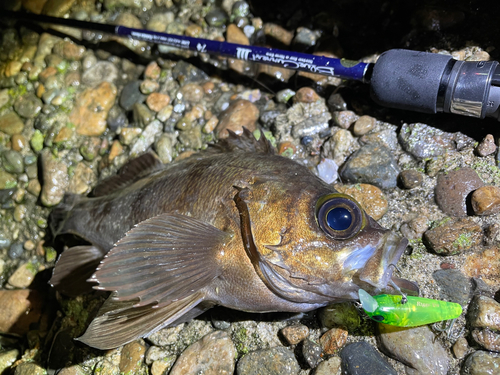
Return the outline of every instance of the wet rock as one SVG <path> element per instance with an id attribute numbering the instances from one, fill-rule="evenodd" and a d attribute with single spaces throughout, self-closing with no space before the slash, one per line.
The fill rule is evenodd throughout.
<path id="1" fill-rule="evenodd" d="M 444 132 L 436 128 L 419 123 L 413 124 L 403 124 L 399 136 L 400 141 L 404 149 L 418 159 L 430 158 L 444 154 L 448 150 L 460 149 L 468 145 L 472 145 L 474 141 L 470 138 L 457 132 L 457 134 Z"/>
<path id="2" fill-rule="evenodd" d="M 1 159 L 3 166 L 6 171 L 11 173 L 20 174 L 24 172 L 24 163 L 22 155 L 18 152 L 13 150 L 4 150 L 1 155 Z"/>
<path id="3" fill-rule="evenodd" d="M 0 117 L 0 131 L 5 133 L 9 135 L 19 134 L 23 131 L 24 127 L 24 123 L 20 118 L 15 112 L 10 112 Z"/>
<path id="4" fill-rule="evenodd" d="M 295 95 L 295 91 L 291 90 L 290 88 L 286 88 L 286 89 L 281 90 L 276 93 L 276 101 L 279 103 L 287 103 L 291 97 L 292 98 Z M 276 112 L 280 113 L 281 112 L 275 111 Z"/>
<path id="5" fill-rule="evenodd" d="M 0 303 L 2 307 L 2 314 L 0 314 L 0 332 L 5 333 L 10 333 L 22 335 L 26 334 L 28 332 L 30 324 L 38 322 L 40 318 L 42 309 L 42 298 L 37 292 L 26 289 L 22 289 L 20 290 L 0 290 Z"/>
<path id="6" fill-rule="evenodd" d="M 25 118 L 32 118 L 36 117 L 41 110 L 43 104 L 42 101 L 33 94 L 29 94 L 18 97 L 16 100 L 14 106 L 15 111 L 21 116 Z"/>
<path id="7" fill-rule="evenodd" d="M 115 132 L 120 128 L 126 127 L 128 124 L 128 119 L 125 113 L 121 108 L 121 107 L 115 104 L 110 110 L 108 113 L 107 120 L 106 118 L 108 128 L 112 131 Z"/>
<path id="8" fill-rule="evenodd" d="M 96 184 L 97 178 L 93 170 L 84 163 L 79 162 L 74 170 L 74 173 L 70 180 L 67 191 L 70 193 L 84 195 L 90 192 L 91 188 Z"/>
<path id="9" fill-rule="evenodd" d="M 57 54 L 65 59 L 72 61 L 77 61 L 81 60 L 85 52 L 85 47 L 76 44 L 71 41 L 65 40 L 56 44 L 53 49 L 53 53 Z"/>
<path id="10" fill-rule="evenodd" d="M 479 188 L 472 193 L 471 200 L 471 204 L 475 214 L 480 216 L 487 215 L 492 215 L 500 212 L 500 188 L 495 186 L 484 186 Z"/>
<path id="11" fill-rule="evenodd" d="M 246 100 L 242 99 L 235 101 L 224 111 L 223 111 L 219 117 L 219 123 L 216 128 L 215 131 L 219 139 L 227 138 L 229 134 L 226 130 L 230 130 L 238 134 L 242 134 L 242 128 L 245 127 L 252 132 L 256 129 L 256 122 L 259 116 L 259 109 L 253 104 Z"/>
<path id="12" fill-rule="evenodd" d="M 46 370 L 44 368 L 39 365 L 32 362 L 25 362 L 18 365 L 15 370 L 14 375 L 44 375 L 46 374 Z"/>
<path id="13" fill-rule="evenodd" d="M 357 121 L 358 117 L 355 113 L 351 111 L 345 110 L 346 111 L 335 112 L 333 116 L 333 119 L 334 123 L 344 129 L 348 129 L 355 121 Z"/>
<path id="14" fill-rule="evenodd" d="M 500 334 L 496 332 L 492 331 L 488 329 L 474 329 L 472 332 L 472 336 L 475 341 L 486 349 L 490 351 L 500 352 Z"/>
<path id="15" fill-rule="evenodd" d="M 98 136 L 105 132 L 106 126 L 106 120 L 108 113 L 115 101 L 117 90 L 115 86 L 108 82 L 104 82 L 92 89 L 87 89 L 80 94 L 76 101 L 75 106 L 70 116 L 70 120 L 76 127 L 77 134 L 92 136 Z"/>
<path id="16" fill-rule="evenodd" d="M 276 24 L 272 23 L 266 23 L 264 26 L 264 34 L 273 38 L 287 46 L 291 44 L 294 35 L 293 32 L 291 32 Z"/>
<path id="17" fill-rule="evenodd" d="M 182 84 L 186 84 L 192 82 L 200 82 L 207 81 L 209 78 L 205 72 L 198 68 L 182 60 L 177 62 L 175 66 L 172 70 L 172 76 L 176 79 Z"/>
<path id="18" fill-rule="evenodd" d="M 146 99 L 146 95 L 141 93 L 140 88 L 141 81 L 132 81 L 124 86 L 120 95 L 119 103 L 122 108 L 127 111 L 131 110 L 135 103 L 143 103 Z"/>
<path id="19" fill-rule="evenodd" d="M 139 340 L 125 345 L 122 350 L 121 353 L 119 368 L 122 373 L 136 373 L 141 367 L 144 360 L 145 353 L 146 349 L 143 341 Z"/>
<path id="20" fill-rule="evenodd" d="M 332 112 L 337 111 L 343 111 L 347 109 L 347 104 L 341 95 L 341 94 L 337 93 L 333 93 L 328 99 L 327 103 L 328 107 Z"/>
<path id="21" fill-rule="evenodd" d="M 423 326 L 411 328 L 406 328 L 391 326 L 383 324 L 378 324 L 379 335 L 378 340 L 379 349 L 387 355 L 403 363 L 407 366 L 407 374 L 427 374 L 431 375 L 436 374 L 444 375 L 448 373 L 449 361 L 448 356 L 445 350 L 438 341 L 435 340 L 434 334 L 428 326 Z"/>
<path id="22" fill-rule="evenodd" d="M 497 288 L 500 284 L 500 249 L 496 247 L 485 248 L 482 252 L 475 253 L 468 256 L 465 261 L 464 269 L 464 273 L 470 277 L 479 278 L 485 282 L 486 284 Z"/>
<path id="23" fill-rule="evenodd" d="M 22 243 L 18 242 L 14 242 L 9 248 L 8 254 L 11 259 L 16 259 L 20 257 L 23 253 L 24 250 L 23 247 Z"/>
<path id="24" fill-rule="evenodd" d="M 403 187 L 406 189 L 410 189 L 421 186 L 423 182 L 423 178 L 421 173 L 415 170 L 405 170 L 400 173 L 399 178 Z"/>
<path id="25" fill-rule="evenodd" d="M 494 153 L 498 147 L 495 145 L 495 141 L 493 135 L 489 134 L 479 143 L 480 144 L 476 147 L 476 151 L 478 155 L 482 157 L 487 156 Z"/>
<path id="26" fill-rule="evenodd" d="M 169 163 L 172 161 L 174 154 L 174 147 L 176 138 L 175 134 L 163 133 L 158 139 L 155 145 L 155 149 L 162 163 Z"/>
<path id="27" fill-rule="evenodd" d="M 216 331 L 207 335 L 187 348 L 181 355 L 176 362 L 169 375 L 178 375 L 190 373 L 202 373 L 208 375 L 212 375 L 224 374 L 231 375 L 234 373 L 236 350 L 228 334 L 224 331 Z"/>
<path id="28" fill-rule="evenodd" d="M 156 136 L 161 134 L 163 126 L 160 121 L 155 120 L 149 124 L 143 131 L 140 136 L 133 144 L 130 151 L 130 156 L 135 157 L 145 152 L 154 142 Z"/>
<path id="29" fill-rule="evenodd" d="M 41 202 L 46 206 L 50 207 L 59 203 L 62 199 L 69 183 L 69 179 L 67 170 L 67 166 L 63 161 L 58 159 L 52 155 L 49 149 L 45 149 L 42 153 L 43 184 L 41 194 Z"/>
<path id="30" fill-rule="evenodd" d="M 500 304 L 493 299 L 482 295 L 479 295 L 474 297 L 470 305 L 469 306 L 467 316 L 469 324 L 474 328 L 495 330 L 496 331 L 500 331 Z"/>
<path id="31" fill-rule="evenodd" d="M 277 347 L 275 348 L 267 349 L 255 351 L 245 355 L 238 361 L 236 375 L 297 375 L 300 369 L 299 365 L 295 357 L 291 351 L 283 347 Z"/>
<path id="32" fill-rule="evenodd" d="M 19 350 L 15 349 L 10 349 L 12 350 L 6 350 L 0 353 L 0 373 L 7 373 L 6 370 L 18 359 L 19 355 Z"/>
<path id="33" fill-rule="evenodd" d="M 323 351 L 321 346 L 308 339 L 305 339 L 302 345 L 302 353 L 303 357 L 309 366 L 309 367 L 314 368 L 321 362 L 322 358 L 322 351 Z"/>
<path id="34" fill-rule="evenodd" d="M 344 129 L 339 129 L 331 138 L 324 143 L 323 148 L 323 154 L 328 157 L 333 159 L 336 164 L 340 166 L 344 163 L 348 156 L 358 149 L 359 149 L 359 145 L 354 138 L 350 132 Z"/>
<path id="35" fill-rule="evenodd" d="M 112 62 L 106 61 L 99 61 L 94 65 L 90 68 L 83 72 L 82 79 L 82 83 L 90 87 L 93 87 L 103 82 L 107 82 L 114 83 L 118 77 L 118 68 Z"/>
<path id="36" fill-rule="evenodd" d="M 366 115 L 365 115 L 363 116 L 362 116 L 354 123 L 353 130 L 354 135 L 359 137 L 364 135 L 371 131 L 375 126 L 376 124 L 376 119 L 370 116 Z"/>
<path id="37" fill-rule="evenodd" d="M 15 177 L 11 174 L 2 169 L 0 169 L 0 190 L 9 189 L 16 186 L 17 185 L 17 181 Z"/>
<path id="38" fill-rule="evenodd" d="M 324 353 L 330 355 L 335 354 L 338 350 L 344 346 L 346 342 L 348 337 L 348 333 L 345 329 L 339 328 L 332 328 L 321 336 L 319 342 L 322 348 Z"/>
<path id="39" fill-rule="evenodd" d="M 500 355 L 483 351 L 476 351 L 468 357 L 464 364 L 461 374 L 482 375 L 493 375 L 498 373 L 498 368 L 500 368 Z"/>
<path id="40" fill-rule="evenodd" d="M 325 158 L 323 158 L 317 167 L 318 171 L 318 175 L 322 180 L 328 184 L 332 183 L 338 179 L 338 167 L 336 163 L 331 159 Z"/>
<path id="41" fill-rule="evenodd" d="M 293 345 L 297 344 L 309 336 L 309 328 L 302 324 L 295 324 L 286 327 L 281 330 L 282 334 L 289 344 Z"/>
<path id="42" fill-rule="evenodd" d="M 322 362 L 317 366 L 315 370 L 314 375 L 335 375 L 340 373 L 341 365 L 341 359 L 338 357 L 334 357 Z"/>
<path id="43" fill-rule="evenodd" d="M 459 337 L 455 343 L 452 348 L 454 354 L 457 359 L 461 359 L 465 357 L 466 354 L 469 349 L 469 346 L 466 338 L 464 337 Z"/>
<path id="44" fill-rule="evenodd" d="M 293 125 L 292 130 L 292 136 L 295 138 L 302 138 L 308 136 L 313 136 L 321 133 L 328 130 L 330 117 L 329 113 L 325 113 L 315 116 L 308 117 L 304 120 L 298 123 Z"/>
<path id="45" fill-rule="evenodd" d="M 168 105 L 169 105 L 170 101 L 170 96 L 166 94 L 158 93 L 152 93 L 146 98 L 146 103 L 149 109 L 153 111 L 158 112 Z"/>
<path id="46" fill-rule="evenodd" d="M 27 148 L 28 144 L 27 140 L 26 139 L 23 135 L 19 134 L 16 134 L 11 137 L 12 147 L 13 151 L 21 152 Z"/>
<path id="47" fill-rule="evenodd" d="M 397 373 L 394 369 L 371 345 L 364 341 L 353 343 L 344 347 L 340 354 L 340 357 L 342 361 L 342 370 L 344 374 L 349 375 L 381 374 L 390 375 L 396 375 Z"/>
<path id="48" fill-rule="evenodd" d="M 455 269 L 443 269 L 435 271 L 432 275 L 440 289 L 440 299 L 446 300 L 457 303 L 463 306 L 467 305 L 472 295 L 473 289 L 471 280 L 459 271 Z"/>
<path id="49" fill-rule="evenodd" d="M 133 117 L 134 123 L 135 123 L 141 127 L 143 127 L 150 123 L 154 118 L 154 114 L 149 110 L 147 106 L 141 103 L 135 103 L 133 107 Z"/>
<path id="50" fill-rule="evenodd" d="M 29 262 L 23 264 L 16 269 L 13 274 L 9 277 L 8 282 L 10 285 L 16 288 L 27 288 L 32 282 L 37 272 L 36 266 Z"/>
<path id="51" fill-rule="evenodd" d="M 466 217 L 468 212 L 466 198 L 471 192 L 485 185 L 473 169 L 467 167 L 451 171 L 446 174 L 441 174 L 438 176 L 435 191 L 436 202 L 441 210 L 448 215 L 458 217 Z"/>
<path id="52" fill-rule="evenodd" d="M 360 183 L 362 184 L 350 185 L 343 185 L 339 184 L 335 185 L 335 189 L 340 192 L 351 196 L 356 200 L 367 213 L 369 215 L 376 220 L 379 220 L 388 211 L 388 204 L 387 199 L 382 191 L 377 186 L 366 184 Z"/>
<path id="53" fill-rule="evenodd" d="M 294 97 L 294 102 L 311 103 L 313 103 L 320 99 L 320 98 L 316 92 L 312 88 L 308 87 L 301 87 L 296 93 Z"/>
<path id="54" fill-rule="evenodd" d="M 140 86 L 140 90 L 143 94 L 148 95 L 159 90 L 160 86 L 158 82 L 151 80 L 147 79 L 143 81 L 142 81 Z"/>
<path id="55" fill-rule="evenodd" d="M 78 365 L 71 365 L 73 366 L 65 367 L 58 372 L 57 374 L 60 375 L 86 375 L 86 373 L 82 367 Z"/>
<path id="56" fill-rule="evenodd" d="M 319 316 L 320 322 L 322 326 L 327 328 L 342 327 L 346 327 L 348 331 L 354 331 L 359 327 L 360 323 L 360 318 L 358 312 L 352 303 L 345 302 L 330 305 L 319 310 Z"/>
<path id="57" fill-rule="evenodd" d="M 125 145 L 130 145 L 136 137 L 142 133 L 142 129 L 140 128 L 123 128 L 120 133 L 120 134 L 119 138 L 121 143 Z"/>
<path id="58" fill-rule="evenodd" d="M 157 360 L 154 361 L 151 366 L 151 375 L 161 375 L 168 374 L 168 372 L 173 365 L 177 357 L 173 356 L 169 356 L 164 358 Z"/>
<path id="59" fill-rule="evenodd" d="M 399 168 L 391 152 L 386 148 L 382 146 L 376 146 L 368 144 L 363 146 L 348 159 L 341 171 L 340 175 L 345 181 L 353 183 L 366 183 L 374 185 L 383 189 L 390 189 L 396 187 L 397 183 L 397 177 L 399 173 Z"/>
<path id="60" fill-rule="evenodd" d="M 183 99 L 188 102 L 192 103 L 196 103 L 200 102 L 203 98 L 204 94 L 204 91 L 202 87 L 196 83 L 187 83 L 187 84 L 181 87 L 180 92 L 183 95 Z"/>
<path id="61" fill-rule="evenodd" d="M 157 13 L 153 14 L 151 18 L 149 20 L 146 26 L 146 29 L 159 32 L 165 32 L 168 25 L 169 24 L 173 22 L 175 18 L 175 16 L 173 12 L 166 12 L 164 13 Z"/>
<path id="62" fill-rule="evenodd" d="M 433 252 L 442 255 L 454 255 L 470 249 L 481 244 L 483 238 L 481 227 L 469 219 L 463 219 L 455 220 L 449 219 L 440 225 L 425 232 L 424 239 Z"/>
<path id="63" fill-rule="evenodd" d="M 210 10 L 205 17 L 205 19 L 208 24 L 209 25 L 213 27 L 220 27 L 224 25 L 228 21 L 228 17 L 225 11 L 219 8 L 215 7 Z"/>

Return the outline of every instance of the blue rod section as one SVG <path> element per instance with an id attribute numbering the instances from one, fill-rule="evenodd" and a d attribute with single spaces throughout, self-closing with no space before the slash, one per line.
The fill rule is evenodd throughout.
<path id="1" fill-rule="evenodd" d="M 237 59 L 278 66 L 285 68 L 341 78 L 350 80 L 367 81 L 366 74 L 371 64 L 343 59 L 333 58 L 271 48 L 237 44 L 184 36 L 131 28 L 123 26 L 116 26 L 115 31 L 116 35 L 129 37 L 133 39 L 195 51 L 202 53 L 216 54 Z"/>

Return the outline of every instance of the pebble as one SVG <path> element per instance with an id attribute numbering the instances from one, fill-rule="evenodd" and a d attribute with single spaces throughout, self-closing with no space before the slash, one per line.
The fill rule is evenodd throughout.
<path id="1" fill-rule="evenodd" d="M 148 124 L 153 120 L 155 116 L 154 115 L 145 104 L 141 103 L 135 103 L 133 107 L 133 122 L 141 127 L 145 127 Z"/>
<path id="2" fill-rule="evenodd" d="M 168 105 L 169 105 L 170 101 L 170 97 L 168 94 L 156 93 L 152 93 L 146 98 L 146 103 L 149 109 L 155 112 L 159 112 Z"/>
<path id="3" fill-rule="evenodd" d="M 338 167 L 334 160 L 326 158 L 323 158 L 317 167 L 318 171 L 318 175 L 322 180 L 328 184 L 332 183 L 338 179 Z"/>
<path id="4" fill-rule="evenodd" d="M 314 375 L 340 375 L 341 365 L 341 361 L 340 357 L 332 357 L 327 360 L 322 362 L 317 366 L 315 370 Z"/>
<path id="5" fill-rule="evenodd" d="M 308 337 L 309 333 L 309 328 L 302 324 L 296 324 L 285 327 L 280 332 L 290 345 L 295 345 L 303 340 Z"/>
<path id="6" fill-rule="evenodd" d="M 339 184 L 335 185 L 335 189 L 341 193 L 352 196 L 361 206 L 366 212 L 370 216 L 374 219 L 377 220 L 381 219 L 388 209 L 388 204 L 387 199 L 381 189 L 373 185 L 360 183 L 361 184 L 349 185 L 343 185 Z"/>
<path id="7" fill-rule="evenodd" d="M 0 131 L 9 135 L 20 134 L 24 128 L 24 124 L 20 117 L 14 112 L 10 112 L 6 114 L 1 116 L 0 117 Z"/>
<path id="8" fill-rule="evenodd" d="M 379 334 L 377 342 L 380 350 L 409 367 L 406 372 L 410 374 L 447 375 L 449 364 L 449 359 L 446 351 L 442 346 L 439 341 L 435 340 L 435 335 L 428 326 L 423 326 L 411 328 L 405 328 L 392 326 L 378 323 Z"/>
<path id="9" fill-rule="evenodd" d="M 405 189 L 411 189 L 422 186 L 423 180 L 422 173 L 419 172 L 415 170 L 403 170 L 399 175 L 399 179 L 402 185 Z"/>
<path id="10" fill-rule="evenodd" d="M 500 331 L 500 303 L 489 297 L 481 295 L 477 295 L 472 299 L 467 312 L 468 321 L 471 327 L 483 329 L 484 328 L 497 331 Z"/>
<path id="11" fill-rule="evenodd" d="M 297 375 L 300 369 L 299 365 L 295 357 L 291 351 L 283 347 L 275 347 L 275 348 L 259 350 L 246 354 L 238 361 L 236 373 L 238 375 Z"/>
<path id="12" fill-rule="evenodd" d="M 49 149 L 44 149 L 41 155 L 43 178 L 43 184 L 41 194 L 41 201 L 43 205 L 50 207 L 59 203 L 62 199 L 69 182 L 69 178 L 67 170 L 67 166 L 64 161 L 60 160 L 53 156 Z"/>
<path id="13" fill-rule="evenodd" d="M 287 88 L 282 90 L 281 90 L 276 93 L 276 101 L 279 103 L 286 103 L 297 93 L 289 88 Z"/>
<path id="14" fill-rule="evenodd" d="M 14 104 L 14 108 L 17 113 L 21 116 L 25 118 L 32 118 L 36 117 L 41 110 L 43 104 L 41 100 L 34 95 L 35 94 L 30 93 L 17 98 Z"/>
<path id="15" fill-rule="evenodd" d="M 82 77 L 82 83 L 90 87 L 93 87 L 103 82 L 107 82 L 114 83 L 118 77 L 118 69 L 114 63 L 107 61 L 100 61 L 88 69 L 83 72 Z"/>
<path id="16" fill-rule="evenodd" d="M 167 12 L 163 13 L 154 13 L 150 19 L 149 20 L 146 26 L 146 29 L 159 32 L 165 32 L 168 25 L 169 24 L 173 22 L 175 18 L 175 16 L 173 12 Z"/>
<path id="17" fill-rule="evenodd" d="M 250 7 L 248 3 L 244 1 L 237 1 L 233 3 L 231 10 L 231 14 L 235 17 L 245 17 L 249 15 L 250 11 Z"/>
<path id="18" fill-rule="evenodd" d="M 285 45 L 288 46 L 290 45 L 292 41 L 294 36 L 293 32 L 291 32 L 276 24 L 272 23 L 265 23 L 263 28 L 264 34 L 271 37 Z"/>
<path id="19" fill-rule="evenodd" d="M 377 146 L 368 144 L 363 146 L 350 157 L 344 165 L 340 174 L 344 181 L 355 183 L 366 183 L 371 184 L 383 189 L 388 189 L 395 188 L 397 184 L 397 177 L 399 173 L 399 167 L 390 150 L 382 146 Z"/>
<path id="20" fill-rule="evenodd" d="M 120 106 L 115 104 L 109 111 L 108 114 L 106 121 L 108 126 L 109 130 L 115 132 L 120 128 L 126 127 L 128 124 L 128 120 L 127 116 L 124 111 Z"/>
<path id="21" fill-rule="evenodd" d="M 70 115 L 70 121 L 76 126 L 76 130 L 78 134 L 90 136 L 100 136 L 106 129 L 106 119 L 109 111 L 114 104 L 117 93 L 116 87 L 112 83 L 106 82 L 102 82 L 97 87 L 84 90 L 77 99 L 73 110 Z"/>
<path id="22" fill-rule="evenodd" d="M 84 163 L 80 162 L 75 166 L 74 173 L 71 177 L 67 190 L 68 193 L 85 195 L 90 192 L 91 188 L 97 183 L 97 178 L 93 170 Z"/>
<path id="23" fill-rule="evenodd" d="M 171 117 L 173 110 L 173 106 L 171 105 L 167 105 L 167 106 L 161 109 L 156 116 L 159 121 L 165 122 Z"/>
<path id="24" fill-rule="evenodd" d="M 205 19 L 209 26 L 216 27 L 220 27 L 227 23 L 228 17 L 225 11 L 219 8 L 215 7 L 214 7 L 206 14 Z"/>
<path id="25" fill-rule="evenodd" d="M 147 96 L 141 93 L 140 88 L 141 81 L 136 80 L 129 83 L 124 86 L 120 95 L 119 103 L 122 108 L 127 111 L 132 110 L 133 106 L 137 103 L 141 103 L 145 101 Z"/>
<path id="26" fill-rule="evenodd" d="M 141 137 L 137 138 L 131 147 L 130 152 L 130 156 L 134 157 L 138 156 L 146 151 L 154 142 L 156 136 L 161 134 L 163 127 L 162 123 L 158 120 L 154 120 L 148 125 L 144 129 L 141 134 Z"/>
<path id="27" fill-rule="evenodd" d="M 259 109 L 252 103 L 246 100 L 240 99 L 231 103 L 227 109 L 220 114 L 219 118 L 219 122 L 215 130 L 216 134 L 219 139 L 227 138 L 229 134 L 226 130 L 230 130 L 238 134 L 242 134 L 243 130 L 242 128 L 245 127 L 252 132 L 256 129 L 256 123 L 259 117 Z"/>
<path id="28" fill-rule="evenodd" d="M 343 165 L 348 156 L 358 149 L 359 149 L 359 145 L 354 138 L 350 132 L 344 129 L 339 129 L 334 135 L 323 144 L 323 154 L 328 157 L 331 157 L 338 166 Z"/>
<path id="29" fill-rule="evenodd" d="M 12 349 L 10 350 L 6 349 L 0 353 L 0 373 L 7 373 L 7 369 L 18 359 L 20 353 L 18 349 Z"/>
<path id="30" fill-rule="evenodd" d="M 212 375 L 221 375 L 225 374 L 230 375 L 234 374 L 236 350 L 232 341 L 227 332 L 223 331 L 214 331 L 188 347 L 177 360 L 169 375 L 197 374 Z"/>
<path id="31" fill-rule="evenodd" d="M 86 375 L 86 373 L 85 371 L 81 366 L 77 365 L 70 365 L 72 366 L 65 367 L 60 370 L 57 374 L 58 375 Z"/>
<path id="32" fill-rule="evenodd" d="M 200 102 L 203 98 L 204 94 L 204 90 L 203 89 L 199 84 L 195 83 L 187 83 L 187 84 L 181 87 L 180 92 L 182 95 L 183 100 L 184 100 L 190 103 L 196 103 Z"/>
<path id="33" fill-rule="evenodd" d="M 145 79 L 147 80 L 142 81 L 140 86 L 140 90 L 142 94 L 148 95 L 159 90 L 160 86 L 161 85 L 157 82 L 149 79 Z"/>
<path id="34" fill-rule="evenodd" d="M 9 248 L 8 255 L 11 259 L 16 259 L 20 257 L 23 253 L 24 251 L 22 243 L 18 242 L 14 242 Z"/>
<path id="35" fill-rule="evenodd" d="M 9 277 L 8 282 L 10 285 L 16 288 L 27 288 L 32 282 L 37 272 L 36 266 L 29 262 L 23 264 L 16 269 L 13 274 Z"/>
<path id="36" fill-rule="evenodd" d="M 348 375 L 384 374 L 385 375 L 397 375 L 397 373 L 394 369 L 371 345 L 364 341 L 361 341 L 346 345 L 339 355 L 342 361 L 342 373 Z"/>
<path id="37" fill-rule="evenodd" d="M 28 289 L 10 290 L 6 290 L 0 289 L 0 304 L 2 307 L 2 314 L 0 314 L 0 332 L 18 334 L 22 335 L 27 333 L 30 328 L 30 324 L 38 322 L 41 315 L 43 299 L 37 292 Z"/>
<path id="38" fill-rule="evenodd" d="M 73 61 L 78 61 L 82 59 L 86 50 L 85 47 L 76 44 L 71 41 L 65 40 L 61 41 L 54 45 L 53 52 L 54 53 L 68 60 Z"/>
<path id="39" fill-rule="evenodd" d="M 174 147 L 176 138 L 175 134 L 163 133 L 158 139 L 155 144 L 155 150 L 163 164 L 169 163 L 173 160 L 174 154 Z"/>
<path id="40" fill-rule="evenodd" d="M 479 188 L 472 193 L 471 200 L 471 204 L 475 214 L 481 216 L 492 215 L 500 212 L 500 188 L 495 186 L 484 186 Z"/>
<path id="41" fill-rule="evenodd" d="M 469 346 L 466 338 L 464 337 L 459 337 L 455 343 L 452 348 L 454 354 L 457 359 L 463 359 L 467 353 L 469 349 Z"/>
<path id="42" fill-rule="evenodd" d="M 182 84 L 186 84 L 192 82 L 203 82 L 209 80 L 209 76 L 202 70 L 198 68 L 193 65 L 182 60 L 177 62 L 175 66 L 172 70 L 172 76 Z"/>
<path id="43" fill-rule="evenodd" d="M 441 210 L 448 215 L 458 217 L 465 217 L 468 213 L 468 209 L 466 199 L 471 192 L 485 185 L 476 172 L 471 168 L 466 167 L 450 171 L 447 173 L 442 173 L 438 175 L 435 191 L 435 196 L 436 202 Z"/>
<path id="44" fill-rule="evenodd" d="M 352 303 L 348 302 L 343 302 L 330 305 L 319 310 L 319 319 L 322 326 L 329 329 L 337 327 L 345 327 L 349 331 L 354 331 L 359 327 L 360 323 L 360 317 L 358 312 Z"/>
<path id="45" fill-rule="evenodd" d="M 475 341 L 486 349 L 490 351 L 500 352 L 500 334 L 496 332 L 492 331 L 488 329 L 474 329 L 472 332 L 472 336 Z"/>
<path id="46" fill-rule="evenodd" d="M 302 138 L 306 136 L 313 136 L 319 134 L 323 132 L 328 131 L 329 127 L 329 123 L 330 117 L 329 113 L 326 112 L 319 115 L 307 117 L 302 121 L 298 123 L 293 125 L 292 130 L 292 136 L 295 138 Z"/>
<path id="47" fill-rule="evenodd" d="M 357 121 L 358 117 L 354 112 L 347 110 L 343 110 L 345 111 L 338 111 L 334 112 L 333 116 L 333 120 L 335 124 L 344 129 L 348 129 L 353 123 Z"/>
<path id="48" fill-rule="evenodd" d="M 424 234 L 424 240 L 431 250 L 440 255 L 454 255 L 468 250 L 481 244 L 483 236 L 481 227 L 469 219 L 457 219 L 459 220 L 448 219 L 434 228 L 427 230 Z"/>
<path id="49" fill-rule="evenodd" d="M 380 131 L 369 133 L 362 136 L 359 139 L 360 144 L 371 144 L 380 145 L 384 146 L 393 151 L 397 151 L 399 144 L 397 135 L 394 129 L 385 129 Z"/>
<path id="50" fill-rule="evenodd" d="M 146 348 L 144 342 L 141 340 L 132 342 L 125 345 L 122 350 L 120 359 L 119 368 L 121 372 L 126 374 L 131 373 L 136 373 L 141 367 L 144 360 Z"/>
<path id="51" fill-rule="evenodd" d="M 169 371 L 177 358 L 176 356 L 169 356 L 158 360 L 154 361 L 151 366 L 151 375 L 163 375 L 168 374 Z"/>
<path id="52" fill-rule="evenodd" d="M 35 363 L 31 362 L 26 362 L 19 364 L 15 369 L 14 375 L 46 375 L 47 373 L 45 369 L 39 365 Z"/>
<path id="53" fill-rule="evenodd" d="M 487 156 L 493 154 L 496 150 L 497 148 L 493 135 L 489 134 L 487 134 L 485 138 L 480 142 L 476 148 L 476 151 L 478 155 L 482 157 Z"/>
<path id="54" fill-rule="evenodd" d="M 457 303 L 463 306 L 467 305 L 472 295 L 473 287 L 471 280 L 460 271 L 456 269 L 442 269 L 434 272 L 432 276 L 440 290 L 440 299 L 441 299 Z"/>
<path id="55" fill-rule="evenodd" d="M 16 134 L 11 137 L 12 147 L 13 150 L 19 152 L 23 152 L 21 151 L 25 150 L 28 145 L 28 143 L 26 139 L 23 135 L 19 134 Z"/>
<path id="56" fill-rule="evenodd" d="M 3 166 L 6 171 L 11 173 L 20 174 L 24 172 L 24 163 L 22 155 L 18 152 L 13 150 L 4 150 L 1 155 L 1 159 Z"/>
<path id="57" fill-rule="evenodd" d="M 320 337 L 319 342 L 322 348 L 324 353 L 330 355 L 335 354 L 338 350 L 344 346 L 347 340 L 348 336 L 348 331 L 342 328 L 332 328 L 325 333 Z"/>
<path id="58" fill-rule="evenodd" d="M 228 25 L 226 33 L 226 40 L 228 43 L 232 43 L 245 45 L 249 45 L 250 43 L 248 38 L 239 27 L 232 23 Z"/>
<path id="59" fill-rule="evenodd" d="M 157 62 L 155 61 L 151 61 L 146 67 L 144 74 L 145 79 L 147 79 L 155 81 L 159 79 L 161 74 L 161 69 Z"/>
<path id="60" fill-rule="evenodd" d="M 17 184 L 17 180 L 14 176 L 7 172 L 2 169 L 0 169 L 0 190 L 7 189 L 9 189 L 16 186 Z"/>
<path id="61" fill-rule="evenodd" d="M 353 129 L 353 131 L 354 135 L 359 137 L 366 134 L 372 130 L 375 127 L 376 123 L 376 119 L 372 117 L 367 115 L 364 115 L 358 118 L 354 124 Z"/>
<path id="62" fill-rule="evenodd" d="M 294 98 L 294 102 L 309 103 L 313 103 L 320 99 L 320 98 L 316 92 L 312 88 L 308 87 L 303 87 L 296 91 Z"/>
<path id="63" fill-rule="evenodd" d="M 494 375 L 498 374 L 498 370 L 500 367 L 500 355 L 484 351 L 476 351 L 469 356 L 466 360 L 463 366 L 462 374 L 479 375 Z"/>
<path id="64" fill-rule="evenodd" d="M 309 339 L 305 339 L 302 344 L 302 353 L 303 357 L 310 368 L 315 368 L 321 362 L 322 358 L 322 347 Z"/>
<path id="65" fill-rule="evenodd" d="M 497 247 L 489 247 L 480 252 L 471 254 L 466 258 L 464 266 L 464 273 L 470 277 L 479 278 L 485 282 L 486 284 L 497 288 L 500 284 L 500 249 Z"/>

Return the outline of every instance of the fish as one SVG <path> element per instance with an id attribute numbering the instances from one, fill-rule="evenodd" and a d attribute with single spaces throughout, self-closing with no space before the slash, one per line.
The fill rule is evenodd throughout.
<path id="1" fill-rule="evenodd" d="M 54 269 L 51 284 L 67 295 L 84 292 L 87 288 L 111 293 L 78 341 L 99 349 L 112 349 L 141 337 L 146 337 L 162 328 L 188 321 L 216 305 L 247 312 L 307 312 L 332 303 L 357 300 L 359 288 L 375 294 L 401 288 L 416 289 L 416 285 L 392 275 L 393 269 L 409 242 L 393 231 L 383 228 L 363 210 L 359 203 L 321 180 L 304 165 L 278 154 L 265 136 L 257 138 L 246 128 L 240 136 L 230 132 L 229 137 L 201 152 L 179 161 L 164 165 L 150 152 L 126 164 L 117 175 L 109 178 L 95 188 L 92 197 L 67 195 L 62 203 L 52 211 L 51 225 L 54 235 L 72 234 L 89 244 L 70 247 L 61 254 Z"/>

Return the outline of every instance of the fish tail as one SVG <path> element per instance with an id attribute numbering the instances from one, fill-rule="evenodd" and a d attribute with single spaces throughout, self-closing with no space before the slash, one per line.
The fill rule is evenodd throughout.
<path id="1" fill-rule="evenodd" d="M 70 194 L 66 193 L 64 197 L 62 202 L 52 210 L 50 217 L 50 228 L 52 233 L 54 237 L 66 232 L 65 227 L 69 217 L 73 208 L 81 198 L 81 196 L 76 194 Z"/>

